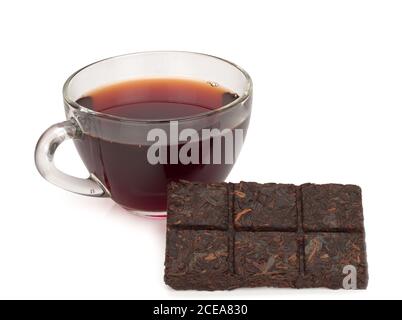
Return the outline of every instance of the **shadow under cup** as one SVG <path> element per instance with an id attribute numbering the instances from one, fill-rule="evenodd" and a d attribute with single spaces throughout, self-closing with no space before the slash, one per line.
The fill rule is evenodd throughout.
<path id="1" fill-rule="evenodd" d="M 241 146 L 237 140 L 231 151 L 229 144 L 238 128 L 242 130 L 244 139 L 247 131 L 251 111 L 252 89 L 251 79 L 245 71 L 230 62 L 209 55 L 186 52 L 145 52 L 111 58 L 97 62 L 78 71 L 66 81 L 63 91 L 67 121 L 54 125 L 47 130 L 40 139 L 36 151 L 36 162 L 39 172 L 49 181 L 67 190 L 90 196 L 109 196 L 118 204 L 128 209 L 147 215 L 163 215 L 166 208 L 166 186 L 169 181 L 181 179 L 205 182 L 220 182 L 225 180 L 233 166 Z M 81 97 L 98 88 L 129 80 L 149 78 L 182 78 L 216 83 L 238 94 L 236 99 L 219 108 L 196 115 L 171 119 L 130 119 L 95 111 L 77 102 Z M 89 179 L 79 179 L 63 173 L 54 167 L 53 156 L 58 145 L 67 138 L 72 138 L 81 157 L 90 174 Z M 149 158 L 149 148 L 155 145 L 155 140 L 149 140 L 149 132 L 166 132 L 166 141 L 159 139 L 159 151 L 166 154 L 167 163 L 150 163 Z M 199 149 L 198 160 L 192 163 L 172 162 L 171 154 L 178 154 L 185 145 Z M 196 134 L 188 142 L 178 139 L 178 135 L 186 129 Z M 201 129 L 218 129 L 213 137 L 203 137 Z M 214 163 L 214 153 L 219 152 L 224 157 Z M 227 151 L 233 152 L 233 161 L 227 161 Z M 215 147 L 213 139 L 221 140 Z"/>

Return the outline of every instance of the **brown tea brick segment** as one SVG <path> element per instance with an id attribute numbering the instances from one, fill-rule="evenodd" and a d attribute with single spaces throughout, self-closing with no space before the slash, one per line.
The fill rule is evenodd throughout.
<path id="1" fill-rule="evenodd" d="M 226 184 L 222 183 L 203 184 L 199 183 L 191 183 L 184 181 L 174 182 L 169 184 L 168 189 L 168 224 L 183 227 L 201 227 L 210 228 L 227 229 L 228 225 L 228 201 Z"/>
<path id="2" fill-rule="evenodd" d="M 201 274 L 212 276 L 222 274 L 228 271 L 228 240 L 227 233 L 222 231 L 208 230 L 169 230 L 167 239 L 166 266 L 166 272 L 172 275 L 178 275 Z"/>
<path id="3" fill-rule="evenodd" d="M 297 231 L 296 188 L 294 185 L 282 184 L 261 184 L 249 182 L 242 182 L 234 185 L 234 224 L 237 229 L 270 230 L 280 231 L 278 230 Z"/>
<path id="4" fill-rule="evenodd" d="M 321 287 L 338 288 L 342 287 L 343 281 L 348 272 L 344 273 L 344 268 L 348 266 L 353 266 L 356 270 L 356 284 L 358 289 L 363 289 L 367 287 L 368 278 L 365 248 L 364 235 L 360 233 L 313 233 L 305 235 L 305 267 L 306 283 L 312 287 Z"/>
<path id="5" fill-rule="evenodd" d="M 335 184 L 317 185 L 311 184 L 302 186 L 303 222 L 303 231 L 363 231 L 363 212 L 361 198 L 361 191 L 360 187 L 353 185 L 343 185 Z"/>
<path id="6" fill-rule="evenodd" d="M 273 232 L 237 232 L 235 236 L 235 273 L 247 279 L 249 285 L 285 287 L 294 287 L 299 273 L 299 262 L 297 237 L 295 233 Z"/>

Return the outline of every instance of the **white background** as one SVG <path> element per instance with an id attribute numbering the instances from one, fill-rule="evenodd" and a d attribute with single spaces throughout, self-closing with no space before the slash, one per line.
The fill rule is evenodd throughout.
<path id="1" fill-rule="evenodd" d="M 205 298 L 308 299 L 401 298 L 402 176 L 401 128 L 402 89 L 402 6 L 400 1 L 174 1 L 42 1 L 14 1 L 0 3 L 1 174 L 0 249 L 0 298 L 155 298 L 178 299 Z M 47 127 L 64 119 L 61 88 L 68 75 L 88 63 L 117 54 L 157 49 L 199 51 L 223 57 L 243 66 L 254 79 L 254 102 L 249 134 L 239 159 L 228 180 L 233 181 L 285 182 L 298 184 L 306 182 L 324 183 L 331 182 L 359 184 L 363 190 L 370 281 L 367 291 L 296 290 L 259 288 L 220 292 L 174 291 L 163 284 L 165 221 L 140 218 L 129 214 L 107 199 L 88 198 L 69 193 L 46 182 L 35 170 L 33 155 L 36 140 Z M 57 154 L 58 166 L 71 173 L 85 177 L 86 172 L 72 144 L 68 142 Z"/>

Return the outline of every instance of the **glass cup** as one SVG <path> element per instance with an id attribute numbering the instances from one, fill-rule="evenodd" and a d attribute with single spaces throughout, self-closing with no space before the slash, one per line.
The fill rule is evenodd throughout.
<path id="1" fill-rule="evenodd" d="M 35 152 L 35 163 L 40 174 L 48 181 L 66 190 L 84 195 L 96 197 L 110 197 L 118 204 L 139 214 L 150 216 L 165 216 L 166 204 L 166 185 L 171 180 L 183 179 L 192 181 L 215 182 L 225 181 L 238 155 L 243 141 L 237 140 L 232 161 L 220 162 L 211 157 L 219 151 L 224 153 L 229 150 L 226 137 L 235 131 L 242 130 L 244 139 L 248 126 L 251 111 L 252 91 L 252 82 L 247 72 L 234 64 L 221 58 L 199 53 L 171 51 L 137 53 L 114 57 L 99 61 L 82 68 L 69 77 L 63 87 L 64 108 L 67 120 L 49 127 L 39 139 Z M 146 78 L 183 78 L 206 81 L 212 85 L 220 85 L 236 93 L 238 98 L 218 108 L 200 114 L 172 119 L 153 119 L 147 120 L 126 118 L 95 111 L 76 101 L 95 89 L 128 80 Z M 199 146 L 212 146 L 207 153 L 202 150 L 199 163 L 150 163 L 147 151 L 156 141 L 149 141 L 149 134 L 153 129 L 167 132 L 168 141 L 161 148 L 169 155 L 182 149 L 183 143 L 170 139 L 173 137 L 172 128 L 176 130 L 176 135 L 186 129 L 190 129 L 192 133 L 199 133 L 207 129 L 219 129 L 213 137 L 222 139 L 216 150 L 210 138 L 205 138 L 200 134 L 197 140 L 191 141 Z M 67 139 L 73 139 L 77 150 L 89 173 L 89 177 L 84 179 L 71 176 L 57 169 L 54 163 L 54 155 L 59 145 Z"/>

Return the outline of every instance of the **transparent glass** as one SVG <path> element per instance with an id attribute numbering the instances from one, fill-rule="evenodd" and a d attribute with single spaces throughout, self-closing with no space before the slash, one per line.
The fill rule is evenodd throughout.
<path id="1" fill-rule="evenodd" d="M 120 205 L 137 213 L 154 216 L 164 215 L 166 206 L 166 185 L 169 181 L 169 165 L 147 163 L 145 158 L 138 157 L 138 147 L 145 151 L 153 142 L 147 141 L 147 135 L 151 129 L 161 129 L 168 133 L 172 121 L 177 121 L 179 131 L 189 128 L 199 131 L 205 128 L 231 129 L 240 127 L 246 133 L 251 112 L 252 84 L 250 77 L 244 70 L 232 63 L 217 57 L 199 53 L 170 51 L 136 53 L 109 58 L 89 65 L 76 72 L 67 79 L 63 89 L 64 104 L 67 121 L 56 124 L 47 129 L 39 139 L 35 152 L 35 161 L 39 172 L 46 180 L 66 190 L 88 196 L 103 197 L 110 197 Z M 218 84 L 238 94 L 237 99 L 219 108 L 192 116 L 169 119 L 156 119 L 146 120 L 126 118 L 95 111 L 77 103 L 78 100 L 94 89 L 124 81 L 145 78 L 185 78 Z M 74 139 L 76 147 L 89 173 L 89 177 L 85 179 L 76 178 L 60 171 L 55 167 L 53 159 L 57 147 L 66 139 Z M 201 164 L 194 168 L 189 176 L 187 168 L 183 168 L 178 178 L 208 182 L 225 180 L 234 163 L 225 165 Z M 109 148 L 124 148 L 124 159 L 117 156 L 122 157 L 122 153 L 104 151 Z M 120 160 L 121 165 L 117 168 L 110 166 Z"/>

